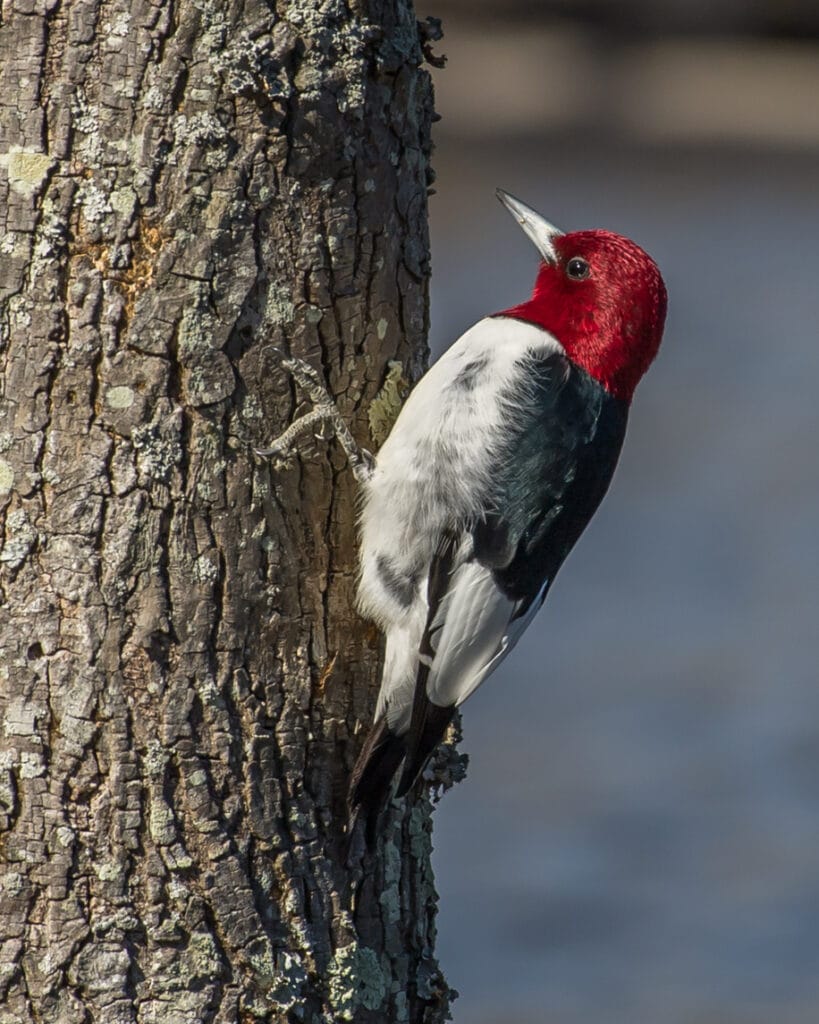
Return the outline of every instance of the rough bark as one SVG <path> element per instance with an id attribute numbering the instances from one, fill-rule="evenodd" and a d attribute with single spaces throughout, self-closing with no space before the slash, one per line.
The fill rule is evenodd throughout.
<path id="1" fill-rule="evenodd" d="M 355 576 L 354 485 L 336 445 L 313 447 L 312 458 L 273 468 L 250 455 L 294 419 L 301 399 L 264 347 L 276 343 L 319 368 L 362 444 L 374 446 L 425 358 L 428 251 L 426 227 L 431 89 L 410 0 L 187 0 L 5 0 L 0 39 L 0 737 L 0 1023 L 35 1022 L 439 1021 L 450 996 L 435 961 L 428 799 L 392 809 L 391 837 L 372 859 L 356 848 L 348 867 L 341 832 L 345 783 L 374 704 L 380 639 L 353 611 Z"/>

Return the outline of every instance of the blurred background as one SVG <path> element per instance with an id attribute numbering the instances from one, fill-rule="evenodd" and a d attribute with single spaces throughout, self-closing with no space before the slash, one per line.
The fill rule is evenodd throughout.
<path id="1" fill-rule="evenodd" d="M 445 39 L 432 47 L 449 61 L 434 77 L 441 122 L 435 126 L 437 191 L 431 202 L 433 264 L 432 343 L 436 355 L 482 314 L 507 307 L 527 296 L 536 270 L 535 250 L 493 197 L 496 184 L 522 198 L 563 229 L 606 227 L 632 236 L 660 262 L 671 296 L 668 324 L 661 356 L 637 393 L 624 454 L 609 495 L 558 579 L 546 607 L 505 665 L 464 709 L 465 748 L 472 757 L 467 781 L 443 798 L 435 829 L 441 963 L 460 996 L 454 1010 L 456 1024 L 812 1024 L 819 1022 L 819 470 L 819 4 L 805 0 L 637 0 L 532 4 L 509 0 L 418 0 L 418 15 L 443 17 Z"/>

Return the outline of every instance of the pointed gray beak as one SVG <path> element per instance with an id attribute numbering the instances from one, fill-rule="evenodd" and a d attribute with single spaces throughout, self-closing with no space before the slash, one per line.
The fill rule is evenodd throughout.
<path id="1" fill-rule="evenodd" d="M 535 245 L 544 260 L 553 265 L 557 263 L 557 254 L 553 244 L 555 238 L 560 236 L 564 233 L 547 221 L 533 209 L 500 188 L 496 188 L 496 195 L 500 201 L 521 226 L 523 230 Z"/>

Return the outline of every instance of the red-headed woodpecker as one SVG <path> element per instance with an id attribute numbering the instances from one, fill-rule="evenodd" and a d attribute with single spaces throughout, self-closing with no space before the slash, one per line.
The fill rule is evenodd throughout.
<path id="1" fill-rule="evenodd" d="M 362 812 L 372 825 L 402 764 L 396 795 L 406 794 L 443 736 L 456 708 L 495 670 L 540 609 L 559 569 L 605 495 L 619 457 L 634 389 L 659 350 L 666 310 L 666 290 L 656 263 L 631 240 L 600 229 L 563 234 L 529 207 L 499 189 L 498 196 L 536 246 L 542 259 L 530 300 L 477 322 L 432 366 L 412 391 L 364 484 L 361 530 L 359 608 L 386 632 L 386 655 L 374 723 L 352 775 L 349 798 L 352 813 Z"/>

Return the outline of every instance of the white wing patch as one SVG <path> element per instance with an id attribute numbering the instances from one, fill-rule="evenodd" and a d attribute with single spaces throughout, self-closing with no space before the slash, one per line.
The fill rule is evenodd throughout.
<path id="1" fill-rule="evenodd" d="M 456 565 L 431 627 L 431 641 L 434 652 L 426 689 L 427 697 L 436 705 L 445 707 L 462 704 L 494 670 L 513 648 L 543 603 L 548 585 L 548 580 L 524 615 L 514 618 L 521 604 L 506 597 L 496 585 L 489 570 L 473 560 Z M 401 736 L 409 729 L 420 659 L 419 652 L 425 628 L 426 601 L 418 600 L 405 625 L 388 629 L 384 669 L 376 716 L 385 713 L 391 730 Z M 426 593 L 425 580 L 420 593 Z"/>
<path id="2" fill-rule="evenodd" d="M 493 579 L 491 571 L 473 560 L 459 565 L 452 574 L 450 585 L 442 600 L 430 630 L 432 645 L 435 651 L 427 686 L 427 696 L 436 705 L 445 707 L 462 704 L 494 670 L 514 646 L 541 605 L 548 585 L 544 583 L 542 589 L 524 615 L 516 618 L 521 602 L 512 601 L 502 593 Z"/>

